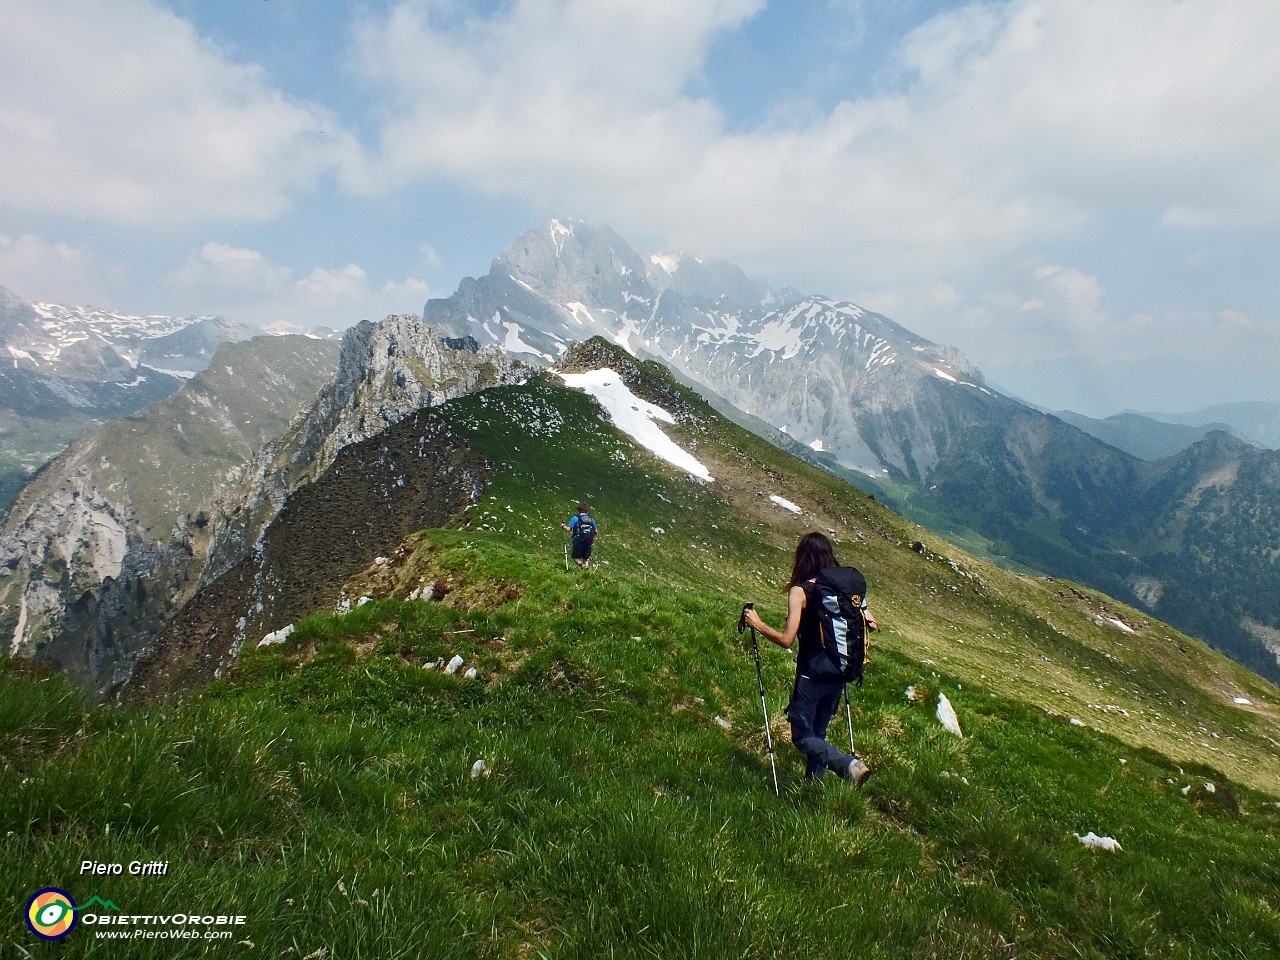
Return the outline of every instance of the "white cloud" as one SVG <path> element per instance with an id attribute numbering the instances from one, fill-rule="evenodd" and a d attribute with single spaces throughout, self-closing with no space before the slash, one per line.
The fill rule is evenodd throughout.
<path id="1" fill-rule="evenodd" d="M 422 269 L 426 272 L 437 272 L 442 268 L 443 264 L 442 260 L 438 252 L 431 245 L 422 245 L 419 249 L 419 262 Z"/>
<path id="2" fill-rule="evenodd" d="M 1054 327 L 1076 335 L 1088 335 L 1102 330 L 1110 318 L 1102 308 L 1103 288 L 1097 277 L 1086 274 L 1077 269 L 1056 264 L 1042 264 L 1032 268 L 1029 275 L 1030 287 L 1018 306 L 1018 310 L 1026 316 L 1051 318 Z"/>
<path id="3" fill-rule="evenodd" d="M 386 19 L 369 19 L 361 30 L 361 63 L 370 77 L 387 88 L 396 107 L 382 130 L 381 150 L 364 186 L 408 182 L 424 176 L 451 175 L 488 189 L 517 192 L 553 203 L 602 198 L 624 186 L 654 194 L 670 174 L 692 166 L 719 124 L 719 113 L 710 102 L 685 95 L 686 84 L 700 72 L 710 41 L 721 31 L 737 25 L 763 5 L 763 0 L 628 0 L 604 4 L 589 0 L 517 0 L 490 19 L 469 12 L 462 4 L 423 1 L 400 4 Z"/>
<path id="4" fill-rule="evenodd" d="M 1227 367 L 1260 396 L 1268 395 L 1262 371 L 1274 368 L 1274 357 L 1280 353 L 1280 324 L 1236 309 L 1208 310 L 1189 307 L 1142 312 L 1119 313 L 1105 308 L 1106 290 L 1098 278 L 1073 266 L 1027 260 L 1004 276 L 1002 284 L 969 296 L 949 287 L 925 287 L 903 300 L 905 308 L 919 312 L 906 319 L 907 326 L 935 339 L 941 330 L 965 345 L 964 350 L 993 380 L 1015 385 L 1025 395 L 1035 398 L 1037 387 L 1048 386 L 1047 372 L 1056 364 L 1076 372 L 1091 364 L 1095 370 L 1116 370 L 1107 399 L 1124 397 L 1103 413 L 1140 403 L 1137 398 L 1163 381 L 1162 393 L 1174 393 L 1193 367 L 1200 378 L 1222 376 L 1209 372 Z M 1079 409 L 1099 398 L 1100 385 L 1108 376 L 1098 373 L 1099 381 L 1081 388 L 1081 399 L 1058 404 Z M 1150 367 L 1140 388 L 1131 370 Z"/>
<path id="5" fill-rule="evenodd" d="M 22 234 L 16 237 L 0 234 L 0 284 L 25 299 L 38 302 L 60 302 L 81 305 L 109 305 L 114 301 L 115 293 L 123 284 L 123 268 L 100 263 L 91 251 L 63 242 L 51 242 L 32 234 Z"/>
<path id="6" fill-rule="evenodd" d="M 1133 320 L 1117 321 L 1104 306 L 1105 290 L 1099 278 L 1072 266 L 1027 258 L 1001 274 L 993 284 L 975 293 L 947 283 L 933 282 L 869 293 L 858 302 L 887 314 L 914 331 L 944 342 L 961 343 L 979 365 L 986 368 L 1013 362 L 1029 362 L 1065 356 L 1114 356 L 1117 338 L 1134 326 Z"/>
<path id="7" fill-rule="evenodd" d="M 730 128 L 704 77 L 765 0 L 507 0 L 498 4 L 418 0 L 357 6 L 351 82 L 338 94 L 317 68 L 309 100 L 283 93 L 262 68 L 239 62 L 155 0 L 0 2 L 0 208 L 12 238 L 0 252 L 0 281 L 25 296 L 102 301 L 120 286 L 121 273 L 79 248 L 32 238 L 36 222 L 109 222 L 153 228 L 216 221 L 283 220 L 293 202 L 314 200 L 334 220 L 326 177 L 361 195 L 423 196 L 436 188 L 609 223 L 624 234 L 738 262 L 752 273 L 841 297 L 872 285 L 860 301 L 939 341 L 959 344 L 985 367 L 998 357 L 1129 356 L 1146 349 L 1200 349 L 1214 358 L 1249 334 L 1274 345 L 1277 323 L 1258 319 L 1264 295 L 1218 304 L 1176 304 L 1165 291 L 1124 289 L 1125 265 L 1085 260 L 1079 238 L 1100 238 L 1099 249 L 1123 249 L 1113 231 L 1165 241 L 1133 255 L 1177 257 L 1207 278 L 1227 276 L 1259 234 L 1273 244 L 1280 214 L 1280 5 L 1270 0 L 1012 0 L 954 6 L 903 38 L 873 88 L 794 107 L 800 82 L 747 112 L 769 118 L 754 129 Z M 338 266 L 302 267 L 262 232 L 246 242 L 271 253 L 214 243 L 194 252 L 168 279 L 186 309 L 271 321 L 344 325 L 359 317 L 420 308 L 427 291 L 423 280 L 369 277 L 372 254 L 332 256 Z M 877 0 L 834 0 L 854 57 Z M 839 76 L 794 47 L 776 52 L 796 74 Z M 425 277 L 440 269 L 440 255 L 427 246 L 409 273 Z M 1174 273 L 1172 262 L 1143 271 L 1148 278 Z M 73 292 L 43 293 L 54 276 Z M 345 129 L 374 131 L 363 147 Z"/>
<path id="8" fill-rule="evenodd" d="M 730 134 L 715 104 L 692 95 L 712 44 L 756 11 L 758 3 L 515 0 L 487 19 L 456 3 L 404 3 L 386 18 L 367 21 L 360 34 L 362 67 L 394 100 L 364 186 L 442 176 L 610 222 L 626 233 L 663 233 L 674 243 L 724 255 L 775 275 L 861 275 L 885 283 L 916 283 L 1009 253 L 1082 225 L 1128 215 L 1181 228 L 1206 224 L 1280 225 L 1280 32 L 1280 7 L 1269 0 L 1028 0 L 966 6 L 935 17 L 903 40 L 889 92 L 850 99 L 794 125 Z"/>
<path id="9" fill-rule="evenodd" d="M 292 272 L 289 268 L 273 265 L 258 251 L 234 247 L 218 242 L 208 242 L 198 250 L 190 253 L 183 264 L 169 276 L 170 285 L 181 290 L 192 291 L 197 290 L 218 297 L 256 297 L 265 292 L 275 294 L 292 282 Z"/>
<path id="10" fill-rule="evenodd" d="M 74 0 L 0 0 L 0 203 L 21 210 L 151 224 L 276 218 L 328 174 L 367 195 L 427 181 L 450 181 L 537 208 L 609 222 L 628 235 L 653 235 L 781 278 L 859 277 L 881 284 L 920 284 L 1116 215 L 1176 230 L 1240 224 L 1274 229 L 1280 220 L 1280 10 L 1271 0 L 1036 0 L 972 4 L 937 15 L 902 40 L 880 90 L 784 119 L 767 103 L 759 112 L 771 120 L 754 131 L 731 132 L 701 81 L 710 56 L 765 5 L 763 0 L 510 0 L 486 15 L 459 0 L 413 0 L 359 14 L 353 67 L 383 101 L 349 126 L 376 130 L 376 144 L 364 150 L 326 107 L 283 95 L 259 67 L 238 63 L 154 0 L 101 0 L 90 15 Z M 843 0 L 832 22 L 859 36 L 865 4 Z M 796 60 L 797 73 L 824 66 Z"/>
<path id="11" fill-rule="evenodd" d="M 279 215 L 288 205 L 290 196 L 314 184 L 322 172 L 349 157 L 353 147 L 324 107 L 291 101 L 272 87 L 259 68 L 233 63 L 219 49 L 199 37 L 188 23 L 147 0 L 100 0 L 89 6 L 74 0 L 0 1 L 0 143 L 0 202 L 15 209 L 135 224 L 160 224 L 205 220 L 261 220 Z"/>
<path id="12" fill-rule="evenodd" d="M 420 313 L 429 292 L 426 282 L 418 279 L 387 280 L 378 286 L 361 266 L 352 263 L 340 268 L 313 267 L 306 275 L 298 276 L 292 268 L 269 261 L 261 252 L 210 241 L 191 253 L 167 278 L 167 284 L 185 309 L 206 313 L 219 313 L 235 319 L 274 329 L 306 330 L 321 324 L 340 329 L 364 319 L 379 319 L 391 313 Z"/>

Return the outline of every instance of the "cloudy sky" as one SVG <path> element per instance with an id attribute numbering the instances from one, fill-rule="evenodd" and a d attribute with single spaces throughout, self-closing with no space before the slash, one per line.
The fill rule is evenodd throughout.
<path id="1" fill-rule="evenodd" d="M 30 300 L 104 306 L 131 313 L 218 313 L 266 326 L 348 325 L 362 318 L 419 310 L 427 297 L 449 295 L 463 276 L 480 274 L 518 233 L 558 215 L 609 224 L 643 251 L 676 250 L 733 261 L 774 284 L 851 300 L 968 354 L 996 385 L 1041 405 L 1103 416 L 1127 408 L 1173 412 L 1244 399 L 1280 400 L 1280 10 L 1275 0 L 498 0 L 334 0 L 0 0 L 0 284 Z"/>

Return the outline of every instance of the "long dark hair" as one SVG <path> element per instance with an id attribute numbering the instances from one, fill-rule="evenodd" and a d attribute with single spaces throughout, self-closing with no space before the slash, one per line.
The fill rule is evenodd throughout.
<path id="1" fill-rule="evenodd" d="M 838 566 L 832 543 L 826 536 L 818 532 L 811 532 L 803 537 L 797 546 L 790 580 L 787 589 L 802 584 L 815 577 L 822 568 Z"/>

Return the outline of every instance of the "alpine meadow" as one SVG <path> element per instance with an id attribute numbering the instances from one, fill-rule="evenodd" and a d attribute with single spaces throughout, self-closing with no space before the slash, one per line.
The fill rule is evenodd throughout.
<path id="1" fill-rule="evenodd" d="M 359 485 L 343 460 L 285 496 L 262 553 L 333 561 L 257 579 L 310 599 L 286 628 L 249 639 L 225 670 L 209 654 L 222 622 L 244 616 L 243 596 L 212 582 L 186 637 L 167 636 L 101 704 L 47 665 L 10 657 L 0 679 L 0 819 L 5 835 L 3 952 L 14 957 L 575 958 L 1259 958 L 1280 955 L 1280 691 L 1266 680 L 1145 613 L 1077 583 L 997 567 L 903 519 L 870 494 L 731 423 L 662 367 L 596 339 L 572 347 L 553 368 L 466 391 L 375 432 L 343 451 L 387 472 L 387 490 L 432 489 L 400 466 L 425 439 L 459 453 L 438 469 L 468 495 L 441 499 L 424 529 L 384 526 L 352 563 L 337 563 L 347 532 L 390 504 Z M 876 774 L 861 791 L 835 777 L 807 784 L 784 715 L 795 667 L 787 651 L 760 643 L 770 738 L 766 736 L 749 635 L 737 631 L 744 602 L 775 624 L 786 615 L 785 583 L 796 541 L 812 529 L 831 535 L 841 560 L 864 571 L 876 620 L 865 681 L 850 691 L 853 737 Z M 24 906 L 45 887 L 69 892 L 80 920 L 62 941 L 41 943 L 23 923 Z M 566 562 L 560 523 L 584 500 L 601 527 L 589 570 Z M 637 416 L 605 415 L 598 400 L 560 375 L 611 370 Z M 671 417 L 662 433 L 712 479 L 666 461 L 632 428 L 656 407 Z M 227 919 L 181 939 L 155 917 Z M 95 871 L 93 865 L 166 864 L 163 876 Z M 960 735 L 938 721 L 943 703 L 955 707 Z M 767 739 L 773 742 L 781 795 L 773 790 Z M 847 743 L 846 719 L 838 715 L 830 739 Z"/>

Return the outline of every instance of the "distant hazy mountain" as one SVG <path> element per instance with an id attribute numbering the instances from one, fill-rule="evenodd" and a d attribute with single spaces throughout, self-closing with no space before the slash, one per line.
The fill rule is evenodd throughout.
<path id="1" fill-rule="evenodd" d="M 1145 415 L 1169 423 L 1201 427 L 1216 424 L 1224 424 L 1239 437 L 1251 443 L 1272 449 L 1280 449 L 1280 402 L 1242 402 L 1211 406 L 1195 412 L 1178 414 L 1160 413 L 1150 413 Z"/>
<path id="2" fill-rule="evenodd" d="M 1070 411 L 1056 411 L 1054 415 L 1100 440 L 1141 459 L 1150 461 L 1173 455 L 1187 448 L 1214 430 L 1231 430 L 1227 423 L 1209 423 L 1199 426 L 1168 422 L 1151 416 L 1128 412 L 1097 419 Z"/>
<path id="3" fill-rule="evenodd" d="M 0 511 L 4 510 L 30 474 L 76 439 L 106 420 L 130 414 L 175 392 L 186 381 L 209 365 L 217 345 L 249 339 L 253 330 L 219 317 L 130 316 L 99 309 L 29 302 L 0 287 Z"/>
<path id="4" fill-rule="evenodd" d="M 134 394 L 156 391 L 144 385 L 152 378 L 166 384 L 185 381 L 208 365 L 218 344 L 249 339 L 254 330 L 220 317 L 132 316 L 91 308 L 31 303 L 0 287 L 0 352 L 6 372 L 26 375 L 9 381 L 9 389 L 22 382 L 33 388 L 30 398 L 40 405 L 37 414 L 53 413 L 64 407 L 99 408 L 111 414 L 135 405 Z"/>
<path id="5" fill-rule="evenodd" d="M 1091 418 L 1071 411 L 1058 411 L 1053 415 L 1114 446 L 1147 461 L 1177 454 L 1213 431 L 1226 431 L 1254 445 L 1271 449 L 1280 449 L 1280 403 L 1253 402 L 1218 405 L 1195 412 L 1178 414 L 1125 412 L 1102 419 Z"/>

